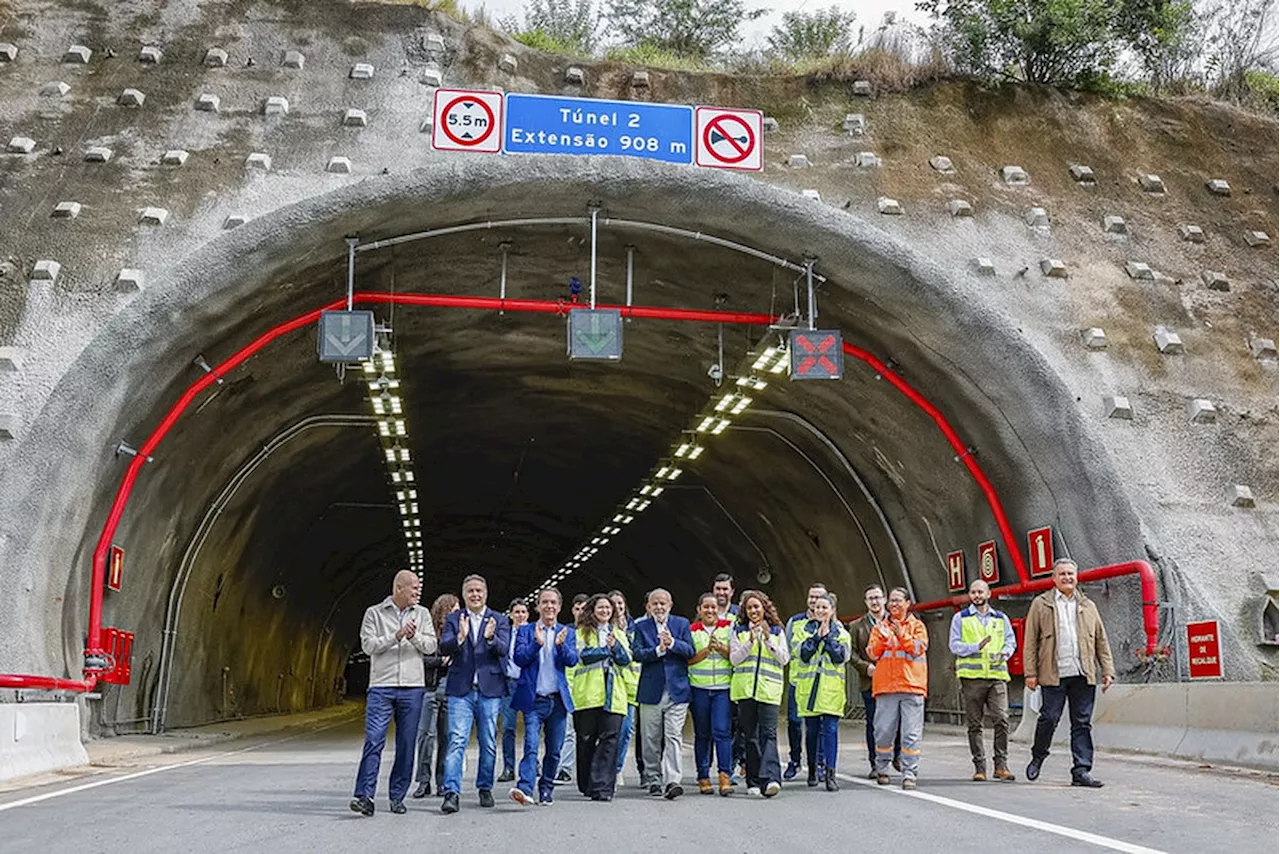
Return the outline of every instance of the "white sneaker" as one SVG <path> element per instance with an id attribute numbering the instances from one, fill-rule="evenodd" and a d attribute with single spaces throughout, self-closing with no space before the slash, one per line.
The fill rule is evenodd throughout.
<path id="1" fill-rule="evenodd" d="M 509 793 L 511 800 L 523 806 L 529 806 L 534 804 L 534 799 L 529 795 L 518 788 L 512 788 Z"/>
<path id="2" fill-rule="evenodd" d="M 762 794 L 760 788 L 755 786 L 747 787 L 746 794 L 749 796 L 759 796 Z"/>
<path id="3" fill-rule="evenodd" d="M 776 781 L 770 781 L 765 788 L 763 793 L 764 797 L 770 798 L 776 796 L 781 790 L 781 785 Z"/>
<path id="4" fill-rule="evenodd" d="M 616 783 L 616 788 L 620 789 L 624 788 L 625 784 L 625 776 L 623 772 L 619 771 L 617 774 Z"/>

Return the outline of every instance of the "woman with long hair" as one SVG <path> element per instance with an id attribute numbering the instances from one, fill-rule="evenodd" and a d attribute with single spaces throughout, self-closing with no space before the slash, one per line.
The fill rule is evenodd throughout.
<path id="1" fill-rule="evenodd" d="M 417 776 L 418 784 L 411 796 L 420 799 L 432 793 L 432 752 L 436 753 L 434 776 L 437 794 L 443 794 L 444 762 L 448 738 L 445 680 L 449 665 L 449 657 L 436 654 L 424 656 L 424 700 L 416 738 L 418 753 Z M 460 607 L 458 596 L 447 593 L 436 597 L 429 611 L 438 638 L 446 616 Z"/>
<path id="2" fill-rule="evenodd" d="M 627 712 L 620 731 L 617 755 L 617 771 L 619 784 L 623 783 L 622 774 L 635 726 L 637 711 L 636 697 L 640 674 L 640 662 L 633 660 L 621 675 L 627 688 Z M 634 621 L 629 612 L 625 596 L 620 590 L 614 589 L 608 595 L 614 607 L 614 624 L 626 631 L 629 644 L 634 640 L 633 631 Z M 637 774 L 640 770 L 638 754 L 637 755 Z"/>
<path id="3" fill-rule="evenodd" d="M 777 751 L 777 730 L 778 714 L 784 691 L 783 670 L 790 657 L 782 622 L 772 601 L 761 591 L 747 590 L 741 596 L 739 613 L 730 638 L 730 661 L 733 666 L 730 691 L 731 700 L 739 704 L 739 724 L 744 733 L 747 747 L 746 771 L 747 793 L 773 797 L 781 790 L 781 768 Z"/>
<path id="4" fill-rule="evenodd" d="M 800 659 L 803 665 L 797 680 L 796 700 L 801 719 L 817 719 L 818 728 L 806 730 L 810 738 L 809 754 L 816 757 L 816 775 L 810 784 L 825 783 L 826 791 L 837 791 L 836 770 L 839 722 L 844 713 L 846 704 L 846 664 L 851 654 L 851 637 L 836 616 L 836 596 L 828 592 L 815 599 L 811 607 L 813 618 L 807 620 L 800 649 Z"/>
<path id="5" fill-rule="evenodd" d="M 571 685 L 576 736 L 577 783 L 580 792 L 595 801 L 612 801 L 616 787 L 618 735 L 627 710 L 627 692 L 622 673 L 631 661 L 629 642 L 625 630 L 614 624 L 614 606 L 608 594 L 595 594 L 588 599 L 577 620 L 574 633 L 578 654 L 578 664 L 573 673 Z"/>

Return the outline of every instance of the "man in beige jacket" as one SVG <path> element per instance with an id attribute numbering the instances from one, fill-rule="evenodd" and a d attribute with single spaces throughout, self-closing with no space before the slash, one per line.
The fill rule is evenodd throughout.
<path id="1" fill-rule="evenodd" d="M 1099 667 L 1103 692 L 1107 690 L 1115 679 L 1115 668 L 1106 632 L 1096 606 L 1077 589 L 1077 565 L 1069 559 L 1058 559 L 1053 566 L 1054 588 L 1033 599 L 1026 617 L 1023 654 L 1026 690 L 1041 689 L 1041 707 L 1036 727 L 1031 760 L 1026 770 L 1027 779 L 1032 782 L 1038 778 L 1065 705 L 1070 705 L 1072 786 L 1101 788 L 1104 783 L 1092 777 L 1093 747 L 1091 724 Z"/>
<path id="2" fill-rule="evenodd" d="M 393 814 L 404 814 L 406 810 L 403 800 L 412 780 L 416 735 L 424 698 L 424 675 L 423 656 L 437 652 L 437 639 L 429 612 L 419 604 L 421 583 L 416 574 L 408 570 L 400 570 L 395 577 L 391 596 L 366 610 L 361 626 L 360 637 L 362 649 L 370 658 L 370 677 L 366 705 L 366 737 L 350 810 L 372 817 L 375 810 L 373 798 L 388 727 L 394 716 L 396 731 L 395 758 L 389 781 L 390 809 Z"/>

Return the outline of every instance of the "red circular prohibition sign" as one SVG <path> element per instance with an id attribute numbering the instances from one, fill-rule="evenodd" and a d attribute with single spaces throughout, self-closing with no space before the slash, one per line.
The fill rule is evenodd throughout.
<path id="1" fill-rule="evenodd" d="M 708 154 L 720 161 L 729 164 L 739 163 L 751 155 L 755 146 L 755 136 L 749 124 L 739 117 L 729 114 L 723 114 L 709 121 L 703 132 L 703 142 Z M 713 130 L 718 132 L 724 140 L 729 142 L 736 152 L 736 156 L 725 156 L 714 149 L 711 140 L 711 134 Z M 741 146 L 733 135 L 727 132 L 722 123 L 727 120 L 731 121 L 741 126 L 747 138 L 747 143 L 745 147 Z"/>
<path id="2" fill-rule="evenodd" d="M 495 117 L 491 108 L 481 99 L 473 95 L 462 95 L 449 102 L 442 112 L 442 128 L 446 136 L 457 145 L 466 146 L 472 146 L 481 144 L 493 133 L 496 126 Z M 471 140 L 462 139 L 454 134 L 449 128 L 448 117 L 450 110 L 461 102 L 472 102 L 477 104 L 487 113 L 488 123 L 486 132 L 475 139 Z"/>

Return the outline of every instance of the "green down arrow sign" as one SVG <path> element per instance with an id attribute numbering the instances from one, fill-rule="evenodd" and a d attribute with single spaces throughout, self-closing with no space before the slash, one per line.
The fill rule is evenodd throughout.
<path id="1" fill-rule="evenodd" d="M 622 321 L 620 310 L 599 310 L 580 309 L 569 312 L 569 355 L 571 359 L 619 360 L 622 355 L 622 343 L 621 339 Z"/>

